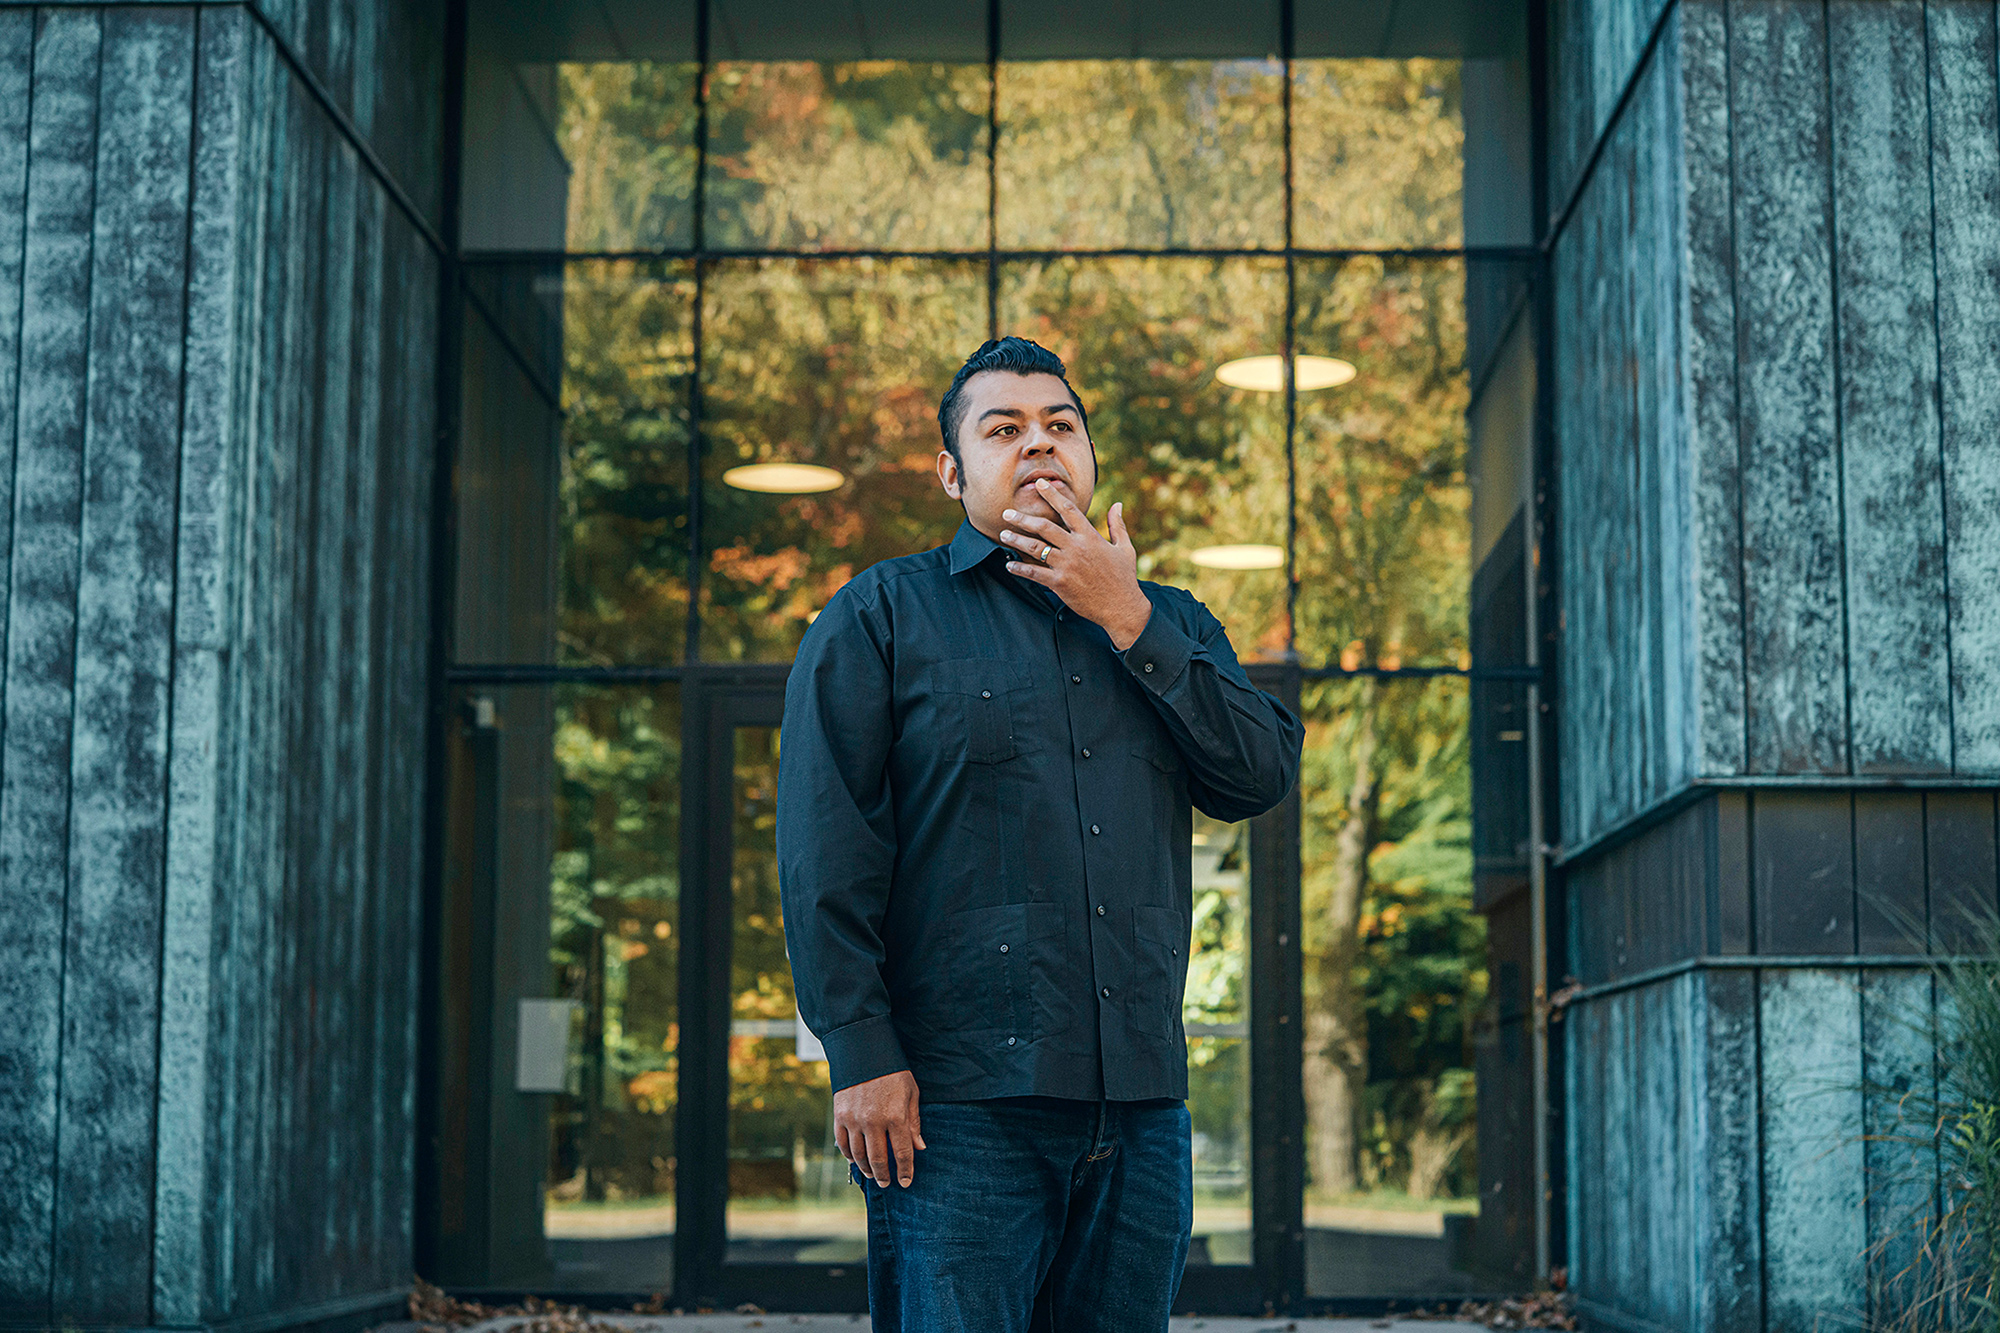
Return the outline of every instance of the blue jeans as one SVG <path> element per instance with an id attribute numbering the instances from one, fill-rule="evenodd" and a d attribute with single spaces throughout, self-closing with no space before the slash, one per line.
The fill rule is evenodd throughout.
<path id="1" fill-rule="evenodd" d="M 1043 1097 L 921 1105 L 921 1129 L 928 1148 L 918 1153 L 911 1187 L 879 1187 L 850 1168 L 866 1195 L 869 1224 L 868 1270 L 870 1311 L 875 1333 L 1024 1333 L 1033 1326 L 1065 1333 L 1164 1333 L 1188 1251 L 1192 1217 L 1190 1117 L 1182 1101 L 1086 1102 Z"/>

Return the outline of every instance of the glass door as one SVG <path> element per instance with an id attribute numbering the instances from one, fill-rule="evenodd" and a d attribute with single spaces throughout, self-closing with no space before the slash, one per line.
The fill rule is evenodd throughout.
<path id="1" fill-rule="evenodd" d="M 775 803 L 779 733 L 774 725 L 733 725 L 733 762 L 731 774 L 729 896 L 732 927 L 728 1043 L 728 1200 L 725 1214 L 727 1263 L 851 1265 L 866 1262 L 866 1214 L 862 1196 L 835 1145 L 829 1066 L 818 1043 L 799 1017 L 783 932 L 775 842 Z"/>
<path id="2" fill-rule="evenodd" d="M 679 1301 L 864 1310 L 866 1225 L 862 1195 L 850 1182 L 832 1139 L 832 1097 L 827 1063 L 809 1031 L 800 1023 L 785 946 L 776 859 L 776 788 L 784 669 L 754 668 L 689 683 L 686 743 L 700 770 L 689 774 L 689 792 L 700 792 L 700 811 L 690 809 L 684 873 L 690 887 L 682 969 L 682 1007 L 691 1036 L 681 1068 L 679 1231 L 676 1239 Z"/>

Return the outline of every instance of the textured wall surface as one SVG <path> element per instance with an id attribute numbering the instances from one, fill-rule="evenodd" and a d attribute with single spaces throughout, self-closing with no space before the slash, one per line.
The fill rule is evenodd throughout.
<path id="1" fill-rule="evenodd" d="M 2000 121 L 1993 0 L 1671 0 L 1662 11 L 1556 10 L 1554 177 L 1575 183 L 1553 265 L 1561 545 L 1561 776 L 1568 971 L 1586 989 L 1564 1015 L 1571 1278 L 1587 1312 L 1607 1327 L 1790 1330 L 1888 1314 L 1879 1286 L 1893 1269 L 1898 1191 L 1927 1170 L 1881 1136 L 1891 1110 L 1863 1089 L 1931 1078 L 1932 985 L 1921 955 L 1952 952 L 1961 905 L 2000 905 L 2000 831 L 1992 788 L 2000 766 L 2000 263 Z M 1726 789 L 1681 804 L 1704 781 Z"/>
<path id="2" fill-rule="evenodd" d="M 1564 552 L 1565 846 L 1577 846 L 1698 778 L 1749 775 L 1988 778 L 2000 769 L 2000 397 L 2000 116 L 1996 116 L 1995 6 L 1982 0 L 1757 0 L 1747 3 L 1684 0 L 1673 8 L 1558 242 L 1556 344 Z M 1592 123 L 1600 96 L 1558 118 L 1572 127 Z"/>
<path id="3" fill-rule="evenodd" d="M 437 278 L 436 253 L 284 60 L 271 30 L 245 7 L 0 8 L 0 871 L 9 925 L 0 942 L 0 1166 L 8 1207 L 0 1235 L 0 1321 L 184 1326 L 332 1312 L 408 1282 L 415 986 Z M 402 143 L 413 199 L 429 188 L 436 62 L 385 63 L 383 52 L 434 48 L 435 36 L 412 16 L 354 7 L 299 25 L 307 56 L 361 122 Z"/>

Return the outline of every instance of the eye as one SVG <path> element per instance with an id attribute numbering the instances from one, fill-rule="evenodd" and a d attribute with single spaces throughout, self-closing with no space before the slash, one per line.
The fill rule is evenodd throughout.
<path id="1" fill-rule="evenodd" d="M 1051 429 L 1065 432 L 1069 432 L 1072 428 L 1070 424 L 1066 421 L 1058 421 L 1052 424 Z"/>
<path id="2" fill-rule="evenodd" d="M 1017 428 L 1011 425 L 1007 425 L 1003 424 L 994 430 L 993 435 L 996 438 L 1002 437 L 1015 431 Z"/>

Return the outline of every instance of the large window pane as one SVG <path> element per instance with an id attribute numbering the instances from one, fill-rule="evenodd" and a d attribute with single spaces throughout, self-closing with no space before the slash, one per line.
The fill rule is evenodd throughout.
<path id="1" fill-rule="evenodd" d="M 557 144 L 568 166 L 566 248 L 573 252 L 627 251 L 684 247 L 691 244 L 698 65 L 675 62 L 636 61 L 616 63 L 564 64 L 555 68 Z"/>
<path id="2" fill-rule="evenodd" d="M 563 295 L 565 322 L 563 455 L 559 654 L 565 663 L 605 665 L 680 661 L 684 655 L 687 608 L 689 399 L 693 364 L 692 323 L 694 291 L 691 268 L 684 264 L 584 261 L 569 265 Z"/>
<path id="3" fill-rule="evenodd" d="M 998 71 L 997 235 L 1001 248 L 1280 248 L 1283 243 L 1283 75 L 1276 60 L 1198 61 L 1078 61 L 1003 62 Z"/>
<path id="4" fill-rule="evenodd" d="M 710 71 L 705 244 L 721 249 L 976 249 L 987 243 L 987 75 L 985 66 L 872 61 L 848 63 L 726 63 Z"/>
<path id="5" fill-rule="evenodd" d="M 555 1269 L 564 1286 L 652 1290 L 670 1284 L 676 1156 L 674 1126 L 678 1078 L 680 714 L 677 688 L 615 689 L 567 686 L 554 688 L 554 851 L 549 890 L 549 957 L 556 995 L 573 1002 L 574 1045 L 569 1089 L 552 1099 L 546 1228 Z"/>
<path id="6" fill-rule="evenodd" d="M 1306 662 L 1354 667 L 1466 666 L 1469 536 L 1465 457 L 1467 386 L 1465 372 L 1464 264 L 1459 260 L 1401 261 L 1364 257 L 1341 262 L 1307 261 L 1298 265 L 1297 345 L 1301 353 L 1345 359 L 1357 372 L 1348 383 L 1299 393 L 1296 442 L 1298 535 L 1297 651 Z"/>
<path id="7" fill-rule="evenodd" d="M 787 660 L 819 608 L 854 574 L 883 559 L 927 549 L 948 542 L 963 514 L 936 482 L 937 404 L 955 369 L 985 339 L 984 268 L 973 262 L 858 260 L 742 260 L 715 266 L 706 283 L 704 369 L 704 540 L 706 563 L 701 579 L 702 656 L 718 660 Z M 787 495 L 746 489 L 725 479 L 733 467 L 772 462 L 811 464 L 839 472 L 837 490 Z"/>
<path id="8" fill-rule="evenodd" d="M 1313 1296 L 1442 1294 L 1476 1289 L 1471 1277 L 1451 1267 L 1451 1231 L 1477 1209 L 1472 1029 L 1486 992 L 1484 922 L 1473 910 L 1466 685 L 1461 677 L 1424 680 L 1340 680 L 1308 684 L 1302 699 L 1307 729 L 1302 777 L 1302 940 L 1305 956 L 1304 1092 L 1307 1111 L 1307 1292 Z"/>
<path id="9" fill-rule="evenodd" d="M 852 1183 L 835 1140 L 829 1067 L 799 1016 L 784 937 L 777 871 L 775 800 L 779 733 L 774 727 L 740 727 L 735 730 L 730 874 L 732 930 L 729 1068 L 728 1258 L 735 1262 L 860 1263 L 867 1257 L 865 1196 Z"/>
<path id="10" fill-rule="evenodd" d="M 1282 549 L 1286 536 L 1282 398 L 1276 394 L 1229 387 L 1216 378 L 1217 368 L 1236 358 L 1271 354 L 1283 346 L 1284 266 L 1278 259 L 1064 259 L 1011 265 L 1002 274 L 1001 328 L 1036 339 L 1063 357 L 1086 408 L 1101 473 L 1091 513 L 1100 523 L 1113 500 L 1125 502 L 1143 577 L 1188 588 L 1224 623 L 1242 660 L 1281 658 L 1288 646 L 1283 568 L 1224 569 L 1200 564 L 1215 547 L 1257 545 Z"/>
<path id="11" fill-rule="evenodd" d="M 1462 243 L 1464 138 L 1459 61 L 1426 59 L 1374 60 L 1298 60 L 1293 64 L 1294 244 L 1303 248 L 1450 247 Z"/>

